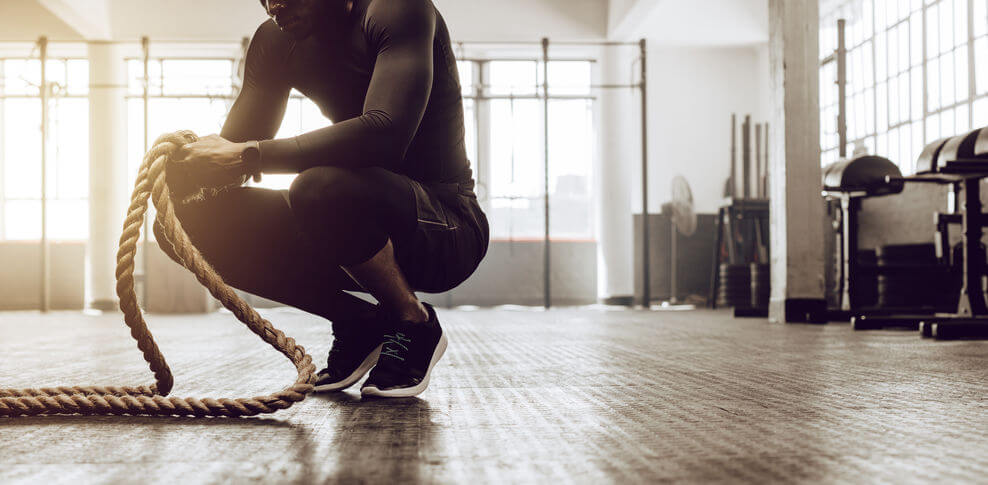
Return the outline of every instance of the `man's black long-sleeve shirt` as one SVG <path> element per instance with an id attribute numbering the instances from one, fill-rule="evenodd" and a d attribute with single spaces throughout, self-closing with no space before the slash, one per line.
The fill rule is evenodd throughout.
<path id="1" fill-rule="evenodd" d="M 325 165 L 349 167 L 381 166 L 424 183 L 466 183 L 473 180 L 465 149 L 462 98 L 456 64 L 445 22 L 430 0 L 358 0 L 350 14 L 316 23 L 317 33 L 300 42 L 280 30 L 272 20 L 265 21 L 256 31 L 247 52 L 243 87 L 225 123 L 220 136 L 235 142 L 260 140 L 263 173 L 298 173 L 310 167 Z M 292 87 L 311 99 L 334 124 L 293 138 L 272 140 L 280 126 Z"/>

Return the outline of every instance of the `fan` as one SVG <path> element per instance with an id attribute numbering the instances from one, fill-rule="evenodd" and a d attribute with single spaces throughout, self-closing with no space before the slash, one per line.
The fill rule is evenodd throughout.
<path id="1" fill-rule="evenodd" d="M 689 237 L 696 233 L 697 225 L 697 218 L 694 211 L 694 204 L 692 192 L 686 179 L 682 176 L 677 176 L 672 179 L 671 188 L 671 200 L 662 205 L 662 214 L 670 218 L 674 230 L 670 230 L 671 237 L 670 274 L 670 299 L 669 303 L 674 305 L 678 303 L 678 279 L 677 270 L 678 262 L 677 233 Z"/>

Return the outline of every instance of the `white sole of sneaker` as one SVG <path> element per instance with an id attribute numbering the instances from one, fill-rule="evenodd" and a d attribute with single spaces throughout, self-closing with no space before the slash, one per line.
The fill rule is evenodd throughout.
<path id="1" fill-rule="evenodd" d="M 313 392 L 333 392 L 340 391 L 352 385 L 358 381 L 372 369 L 377 364 L 383 344 L 376 347 L 364 360 L 357 369 L 346 378 L 340 381 L 334 383 L 322 385 L 318 385 L 313 388 Z"/>
<path id="2" fill-rule="evenodd" d="M 381 390 L 374 386 L 368 386 L 361 389 L 361 394 L 367 396 L 392 398 L 413 397 L 425 391 L 429 384 L 432 369 L 442 357 L 446 350 L 448 341 L 444 330 L 437 345 L 424 378 L 418 385 L 407 388 L 388 390 Z"/>

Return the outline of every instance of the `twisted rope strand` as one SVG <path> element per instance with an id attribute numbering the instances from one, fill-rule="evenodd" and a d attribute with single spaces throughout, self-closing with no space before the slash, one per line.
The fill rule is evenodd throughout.
<path id="1" fill-rule="evenodd" d="M 166 165 L 178 148 L 198 139 L 192 131 L 181 131 L 160 136 L 145 157 L 140 168 L 120 239 L 116 271 L 116 289 L 125 323 L 155 378 L 155 384 L 147 386 L 67 386 L 33 389 L 0 389 L 0 417 L 72 414 L 92 415 L 206 416 L 240 417 L 269 413 L 288 408 L 304 399 L 312 390 L 315 377 L 315 366 L 303 347 L 263 318 L 228 286 L 192 243 L 176 215 L 165 178 Z M 297 369 L 297 377 L 292 385 L 272 395 L 230 399 L 167 397 L 174 384 L 173 376 L 142 315 L 134 288 L 134 262 L 141 231 L 147 213 L 149 197 L 158 211 L 156 219 L 164 229 L 165 241 L 173 246 L 179 259 L 204 287 L 254 333 L 289 359 Z"/>

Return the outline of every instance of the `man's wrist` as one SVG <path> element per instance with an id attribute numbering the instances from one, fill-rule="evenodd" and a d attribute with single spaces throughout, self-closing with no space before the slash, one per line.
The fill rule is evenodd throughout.
<path id="1" fill-rule="evenodd" d="M 260 146 L 258 141 L 249 141 L 241 144 L 240 158 L 244 166 L 244 170 L 247 176 L 257 182 L 261 182 L 261 168 L 260 164 L 261 160 Z"/>

